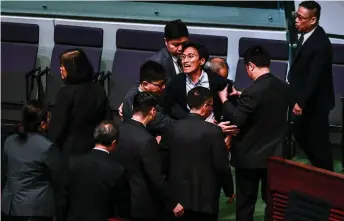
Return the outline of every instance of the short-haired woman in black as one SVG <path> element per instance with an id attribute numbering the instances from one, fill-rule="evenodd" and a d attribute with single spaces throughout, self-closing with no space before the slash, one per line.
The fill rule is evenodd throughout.
<path id="1" fill-rule="evenodd" d="M 52 217 L 56 215 L 55 208 L 56 193 L 62 186 L 62 164 L 60 151 L 43 135 L 47 128 L 49 121 L 47 112 L 38 101 L 31 101 L 23 107 L 22 118 L 22 123 L 17 132 L 17 133 L 7 138 L 4 144 L 4 148 L 2 166 L 4 167 L 5 179 L 5 186 L 2 195 L 1 209 L 4 220 L 33 221 L 52 221 Z"/>
<path id="2" fill-rule="evenodd" d="M 61 88 L 57 95 L 51 117 L 51 121 L 48 134 L 53 141 L 61 150 L 64 156 L 68 158 L 70 163 L 81 154 L 93 149 L 94 145 L 93 134 L 95 128 L 102 120 L 111 120 L 111 114 L 107 96 L 104 88 L 99 84 L 92 81 L 93 73 L 93 68 L 85 53 L 82 49 L 72 49 L 65 52 L 60 55 L 60 66 L 61 76 L 65 83 L 65 86 Z"/>

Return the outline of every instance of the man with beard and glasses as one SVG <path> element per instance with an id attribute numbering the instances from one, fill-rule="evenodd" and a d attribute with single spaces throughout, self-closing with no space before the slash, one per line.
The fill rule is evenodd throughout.
<path id="1" fill-rule="evenodd" d="M 165 88 L 166 76 L 163 66 L 156 62 L 152 61 L 148 61 L 142 65 L 140 69 L 140 82 L 138 86 L 136 85 L 131 88 L 128 92 L 124 99 L 123 104 L 123 121 L 130 120 L 133 114 L 133 101 L 135 96 L 140 92 L 148 92 L 153 95 L 157 97 L 162 93 Z M 156 105 L 157 112 L 156 116 L 147 126 L 147 128 L 151 134 L 156 135 L 161 135 L 166 127 L 167 127 L 175 121 L 168 116 L 162 113 L 162 108 L 160 104 Z"/>

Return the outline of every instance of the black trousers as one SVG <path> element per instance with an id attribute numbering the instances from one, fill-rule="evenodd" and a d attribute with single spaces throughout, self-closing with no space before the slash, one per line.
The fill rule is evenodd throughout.
<path id="1" fill-rule="evenodd" d="M 236 168 L 235 171 L 236 193 L 236 221 L 253 221 L 255 207 L 257 200 L 259 188 L 259 183 L 261 180 L 261 193 L 263 201 L 266 203 L 267 185 L 267 168 L 252 169 L 240 168 Z"/>
<path id="2" fill-rule="evenodd" d="M 302 116 L 294 116 L 293 134 L 299 146 L 305 153 L 313 166 L 324 169 L 332 171 L 334 170 L 333 165 L 333 159 L 329 139 L 329 111 L 323 110 L 318 110 L 314 109 L 309 111 L 305 111 Z"/>
<path id="3" fill-rule="evenodd" d="M 186 210 L 183 215 L 184 216 L 179 217 L 175 217 L 174 220 L 177 221 L 217 221 L 218 215 L 199 212 L 190 211 Z"/>

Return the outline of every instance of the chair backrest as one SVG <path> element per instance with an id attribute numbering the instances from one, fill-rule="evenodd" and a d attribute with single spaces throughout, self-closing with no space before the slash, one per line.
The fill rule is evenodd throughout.
<path id="1" fill-rule="evenodd" d="M 333 56 L 332 69 L 335 97 L 335 108 L 331 111 L 329 119 L 330 121 L 330 125 L 335 126 L 342 126 L 343 121 L 342 117 L 342 109 L 344 108 L 340 97 L 344 96 L 344 44 L 332 44 L 333 52 Z"/>
<path id="2" fill-rule="evenodd" d="M 267 197 L 268 201 L 267 205 L 269 217 L 269 220 L 284 220 L 289 199 L 290 193 L 295 192 L 295 191 L 307 196 L 326 202 L 331 205 L 329 215 L 330 219 L 325 220 L 344 220 L 344 175 L 338 173 L 332 172 L 296 162 L 278 157 L 270 157 L 268 160 L 267 171 L 268 169 L 268 190 Z"/>
<path id="3" fill-rule="evenodd" d="M 165 47 L 164 40 L 164 33 L 162 32 L 118 29 L 116 36 L 116 42 L 117 48 L 114 59 L 110 84 L 110 104 L 112 109 L 117 109 L 122 102 L 124 97 L 129 89 L 139 80 L 139 76 L 140 66 L 152 56 L 157 51 L 164 47 Z M 227 54 L 228 41 L 227 37 L 191 34 L 189 38 L 191 40 L 201 44 L 208 48 L 210 55 L 215 56 L 226 56 Z"/>
<path id="4" fill-rule="evenodd" d="M 52 54 L 50 68 L 50 72 L 47 76 L 46 83 L 46 91 L 45 100 L 47 104 L 53 105 L 55 100 L 56 95 L 58 91 L 63 85 L 60 75 L 60 63 L 59 56 L 68 49 L 79 48 L 83 49 L 87 55 L 93 67 L 94 73 L 99 72 L 102 52 L 103 42 L 103 29 L 99 28 L 84 27 L 78 26 L 60 25 L 56 25 L 54 31 L 54 41 L 55 43 Z"/>
<path id="5" fill-rule="evenodd" d="M 263 46 L 268 52 L 270 56 L 271 60 L 270 68 L 272 73 L 280 79 L 284 81 L 286 77 L 288 65 L 289 53 L 289 46 L 287 41 L 279 40 L 262 39 L 254 38 L 240 38 L 239 43 L 239 59 L 237 65 L 236 75 L 235 80 L 235 87 L 241 90 L 245 89 L 252 84 L 252 80 L 248 76 L 244 63 L 244 59 L 243 58 L 247 49 L 254 46 L 259 45 Z"/>
<path id="6" fill-rule="evenodd" d="M 39 26 L 35 24 L 14 23 L 8 22 L 1 22 L 1 100 L 3 104 L 11 104 L 19 106 L 25 103 L 27 99 L 26 80 L 25 75 L 34 70 L 36 65 L 39 37 Z M 16 114 L 12 111 L 7 111 L 2 107 L 2 119 L 17 119 L 21 114 Z M 29 82 L 30 86 L 31 89 L 31 82 Z"/>

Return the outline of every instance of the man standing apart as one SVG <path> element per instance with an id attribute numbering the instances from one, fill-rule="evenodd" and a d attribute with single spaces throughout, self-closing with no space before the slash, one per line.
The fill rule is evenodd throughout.
<path id="1" fill-rule="evenodd" d="M 332 45 L 327 35 L 324 30 L 319 24 L 321 9 L 320 5 L 314 1 L 305 1 L 300 4 L 295 16 L 296 27 L 300 33 L 298 44 L 298 50 L 292 63 L 288 77 L 291 89 L 293 101 L 294 126 L 293 130 L 294 136 L 300 147 L 307 155 L 313 166 L 333 171 L 333 160 L 329 143 L 329 112 L 334 106 L 334 91 L 332 75 Z"/>

